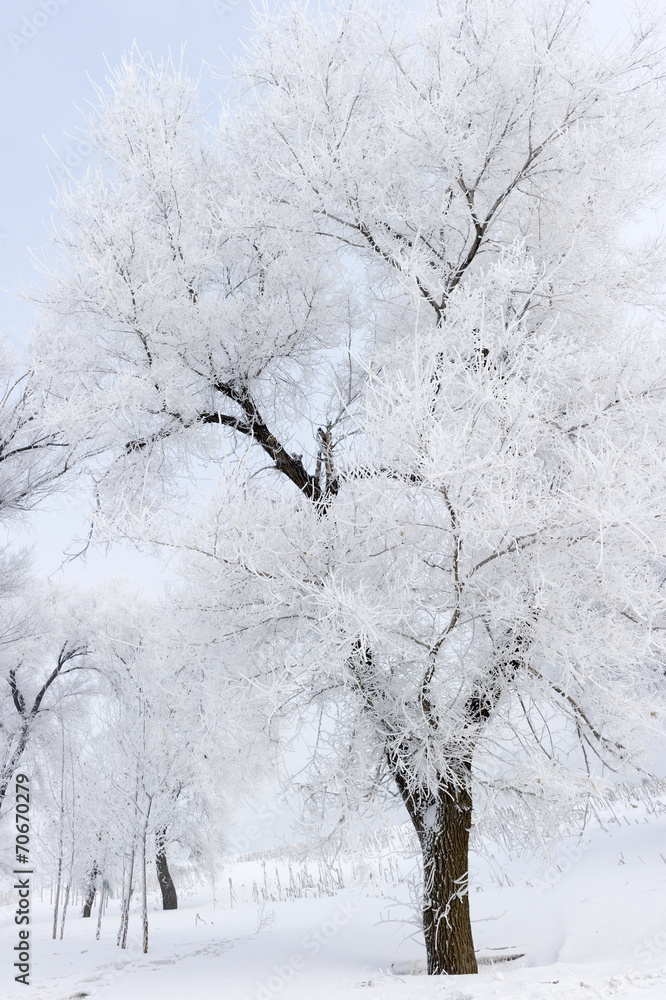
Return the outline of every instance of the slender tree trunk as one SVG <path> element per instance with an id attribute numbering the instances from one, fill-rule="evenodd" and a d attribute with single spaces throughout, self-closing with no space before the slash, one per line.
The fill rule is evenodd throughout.
<path id="1" fill-rule="evenodd" d="M 126 860 L 124 856 L 123 857 L 122 886 L 121 893 L 121 920 L 117 938 L 117 946 L 119 946 L 121 940 L 124 917 L 125 896 L 126 878 Z"/>
<path id="2" fill-rule="evenodd" d="M 133 880 L 135 857 L 135 847 L 133 846 L 131 854 L 130 861 L 127 890 L 123 902 L 123 907 L 121 917 L 121 923 L 118 942 L 122 950 L 126 948 L 131 898 L 133 889 Z"/>
<path id="3" fill-rule="evenodd" d="M 64 930 L 67 912 L 71 889 L 71 876 L 70 879 L 67 883 L 65 890 L 65 895 L 62 912 L 60 930 L 60 940 L 62 940 L 64 935 Z"/>
<path id="4" fill-rule="evenodd" d="M 63 736 L 62 747 L 61 770 L 60 807 L 59 847 L 57 888 L 54 909 L 54 915 L 52 937 L 56 941 L 57 932 L 58 916 L 63 870 L 64 832 L 64 786 L 65 764 L 65 746 L 64 727 L 62 730 Z"/>
<path id="5" fill-rule="evenodd" d="M 59 905 L 61 886 L 62 876 L 63 860 L 61 855 L 58 860 L 58 870 L 56 891 L 54 908 L 54 912 L 52 936 L 53 940 L 55 940 L 57 936 L 57 930 L 59 909 Z"/>
<path id="6" fill-rule="evenodd" d="M 144 833 L 142 847 L 142 945 L 144 954 L 148 953 L 148 938 L 149 934 L 148 921 L 147 896 L 147 880 L 146 847 L 146 831 L 144 828 Z"/>
<path id="7" fill-rule="evenodd" d="M 157 843 L 156 856 L 156 870 L 162 896 L 163 906 L 163 910 L 172 910 L 177 909 L 178 905 L 177 894 L 175 886 L 168 867 L 165 845 L 166 830 L 164 829 L 158 831 L 156 839 Z"/>
<path id="8" fill-rule="evenodd" d="M 72 840 L 69 869 L 69 875 L 66 887 L 65 898 L 63 907 L 60 931 L 60 940 L 63 940 L 65 923 L 72 885 L 75 856 L 75 842 L 77 826 L 76 803 L 74 769 L 72 759 L 72 809 L 71 832 Z M 70 757 L 71 755 L 71 746 L 70 748 Z"/>
<path id="9" fill-rule="evenodd" d="M 152 806 L 153 797 L 148 795 L 148 804 L 145 815 L 142 837 L 142 914 L 143 936 L 143 952 L 145 955 L 148 951 L 148 919 L 147 896 L 147 834 L 150 814 Z"/>
<path id="10" fill-rule="evenodd" d="M 102 868 L 99 872 L 100 887 L 99 894 L 98 917 L 96 931 L 96 940 L 100 940 L 104 901 L 105 890 L 104 879 L 104 871 L 106 859 L 106 854 L 105 856 Z"/>

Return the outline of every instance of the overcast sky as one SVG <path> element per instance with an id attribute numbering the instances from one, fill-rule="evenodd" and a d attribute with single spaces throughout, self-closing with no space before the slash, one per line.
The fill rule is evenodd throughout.
<path id="1" fill-rule="evenodd" d="M 134 43 L 157 58 L 170 50 L 176 55 L 186 43 L 186 64 L 195 73 L 205 64 L 224 69 L 250 38 L 252 19 L 251 0 L 109 0 L 4 0 L 0 9 L 0 86 L 3 98 L 0 110 L 0 134 L 4 143 L 0 166 L 0 326 L 21 350 L 31 327 L 32 308 L 13 294 L 21 279 L 30 282 L 38 280 L 31 263 L 29 250 L 47 246 L 53 180 L 62 176 L 62 160 L 76 177 L 86 169 L 87 148 L 77 130 L 83 124 L 80 109 L 93 97 L 91 81 L 103 82 L 109 65 L 114 66 Z M 73 495 L 54 504 L 52 510 L 33 517 L 27 538 L 35 544 L 39 568 L 51 574 L 60 563 L 60 551 L 74 532 L 83 530 L 83 499 Z M 155 577 L 151 562 L 119 550 L 108 559 L 98 554 L 85 565 L 71 563 L 67 572 L 77 578 L 123 570 Z M 617 0 L 596 0 L 594 11 L 597 28 L 606 37 L 623 29 L 622 4 Z M 203 70 L 203 86 L 213 99 L 214 90 L 208 70 Z M 269 9 L 276 6 L 279 0 L 268 0 Z"/>

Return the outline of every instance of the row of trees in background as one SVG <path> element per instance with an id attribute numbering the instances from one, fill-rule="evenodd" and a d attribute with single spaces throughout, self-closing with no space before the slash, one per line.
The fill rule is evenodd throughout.
<path id="1" fill-rule="evenodd" d="M 33 778 L 36 862 L 40 877 L 53 884 L 53 937 L 63 936 L 68 909 L 75 891 L 84 895 L 83 915 L 90 917 L 94 900 L 99 902 L 97 917 L 101 923 L 104 887 L 115 886 L 123 898 L 119 944 L 125 947 L 131 895 L 143 897 L 144 945 L 147 949 L 146 865 L 155 871 L 165 910 L 178 907 L 177 891 L 167 857 L 174 850 L 180 867 L 209 876 L 226 844 L 228 801 L 246 776 L 258 774 L 257 741 L 243 744 L 240 725 L 231 741 L 233 713 L 245 710 L 244 725 L 250 726 L 249 706 L 208 663 L 214 657 L 183 639 L 183 623 L 175 621 L 172 602 L 145 598 L 128 580 L 109 581 L 92 592 L 39 579 L 33 572 L 29 552 L 5 542 L 0 555 L 0 813 L 6 831 L 13 817 L 5 802 L 14 773 L 25 768 Z M 6 534 L 55 491 L 71 486 L 98 449 L 93 437 L 75 438 L 45 429 L 43 400 L 32 369 L 22 368 L 4 346 L 0 406 L 0 521 Z M 13 864 L 13 838 L 5 842 L 0 867 L 9 872 Z"/>
<path id="2" fill-rule="evenodd" d="M 239 744 L 229 744 L 230 711 L 224 721 L 216 706 L 227 699 L 215 688 L 220 675 L 204 669 L 184 643 L 169 640 L 175 624 L 167 604 L 146 599 L 126 581 L 110 581 L 94 593 L 41 580 L 33 574 L 29 553 L 6 543 L 0 554 L 0 817 L 9 823 L 5 801 L 13 774 L 25 766 L 34 777 L 40 876 L 55 883 L 53 937 L 63 934 L 69 902 L 75 888 L 87 891 L 84 914 L 89 916 L 96 891 L 101 905 L 103 884 L 122 886 L 124 922 L 119 944 L 126 941 L 129 902 L 136 884 L 145 898 L 147 854 L 154 863 L 165 909 L 177 907 L 177 893 L 166 856 L 174 847 L 182 862 L 208 874 L 225 843 L 226 798 L 231 788 L 219 778 L 234 773 Z M 1 359 L 0 434 L 0 521 L 6 534 L 55 491 L 72 486 L 75 477 L 95 455 L 97 444 L 89 437 L 75 438 L 45 428 L 42 396 L 29 365 L 22 368 L 4 344 Z M 0 864 L 11 871 L 13 840 Z M 244 749 L 246 767 L 257 761 Z M 144 905 L 144 933 L 147 946 L 147 919 Z"/>
<path id="3" fill-rule="evenodd" d="M 177 908 L 177 892 L 167 858 L 174 852 L 180 869 L 212 876 L 225 845 L 229 797 L 246 774 L 257 770 L 256 749 L 230 741 L 233 714 L 241 702 L 220 687 L 220 674 L 206 670 L 189 648 L 174 642 L 174 617 L 166 604 L 146 599 L 125 581 L 109 581 L 96 593 L 83 593 L 39 583 L 26 575 L 3 605 L 1 620 L 2 727 L 0 731 L 0 761 L 3 797 L 12 774 L 24 769 L 32 776 L 34 865 L 42 881 L 53 882 L 53 938 L 63 936 L 68 911 L 75 891 L 85 894 L 84 916 L 90 916 L 96 899 L 99 938 L 105 887 L 114 887 L 122 898 L 119 944 L 125 948 L 131 897 L 142 899 L 144 950 L 148 945 L 147 872 L 155 871 L 165 909 Z M 14 842 L 10 838 L 2 865 L 11 871 Z M 222 715 L 215 707 L 229 699 L 233 705 Z M 11 808 L 5 819 L 13 825 Z"/>
<path id="4" fill-rule="evenodd" d="M 70 452 L 94 479 L 96 531 L 179 554 L 183 582 L 170 596 L 173 641 L 162 643 L 147 604 L 113 628 L 96 625 L 91 640 L 67 636 L 56 650 L 77 658 L 75 676 L 63 664 L 37 708 L 58 683 L 72 684 L 104 635 L 104 689 L 95 690 L 94 727 L 66 725 L 71 764 L 63 804 L 94 773 L 105 791 L 85 823 L 87 848 L 76 855 L 82 877 L 125 860 L 124 884 L 144 871 L 149 830 L 161 856 L 169 837 L 187 843 L 185 815 L 209 816 L 215 782 L 225 784 L 220 733 L 233 731 L 236 746 L 257 746 L 262 732 L 281 738 L 297 730 L 310 751 L 303 812 L 336 829 L 352 822 L 369 804 L 399 799 L 413 823 L 423 854 L 423 926 L 430 974 L 476 971 L 468 901 L 470 829 L 518 843 L 526 826 L 552 833 L 576 797 L 635 766 L 663 720 L 665 426 L 663 247 L 629 240 L 630 225 L 662 195 L 664 49 L 659 25 L 642 12 L 627 36 L 607 50 L 594 49 L 584 2 L 431 2 L 421 18 L 358 2 L 327 16 L 297 9 L 261 20 L 238 90 L 220 126 L 205 129 L 195 85 L 172 66 L 133 54 L 99 91 L 98 109 L 87 119 L 98 162 L 60 194 L 57 251 L 44 294 L 32 370 L 40 393 L 39 453 L 70 463 Z M 8 695 L 21 719 L 33 702 L 10 681 Z M 220 725 L 202 728 L 201 705 L 215 705 Z"/>

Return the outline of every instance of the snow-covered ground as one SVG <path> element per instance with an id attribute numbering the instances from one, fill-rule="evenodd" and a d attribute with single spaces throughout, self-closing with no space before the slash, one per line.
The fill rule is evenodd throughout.
<path id="1" fill-rule="evenodd" d="M 32 986 L 14 984 L 11 968 L 15 934 L 12 905 L 0 909 L 0 996 L 60 1000 L 89 997 L 107 1000 L 363 1000 L 412 1000 L 431 998 L 519 1000 L 594 1000 L 599 997 L 666 998 L 666 816 L 645 821 L 640 809 L 606 831 L 590 828 L 581 848 L 564 848 L 545 876 L 535 865 L 513 862 L 499 886 L 490 862 L 477 862 L 471 900 L 477 948 L 485 961 L 478 976 L 439 978 L 407 973 L 424 954 L 404 923 L 386 921 L 388 897 L 407 898 L 406 885 L 382 885 L 396 869 L 397 859 L 372 860 L 364 889 L 349 886 L 345 869 L 345 889 L 325 897 L 286 899 L 285 863 L 280 862 L 283 900 L 254 901 L 263 884 L 264 870 L 260 861 L 237 861 L 220 875 L 215 909 L 210 889 L 183 898 L 178 912 L 150 911 L 150 953 L 141 953 L 139 913 L 132 912 L 128 950 L 116 948 L 117 904 L 110 903 L 99 942 L 95 940 L 95 919 L 84 920 L 72 910 L 63 942 L 50 939 L 52 912 L 47 902 L 34 902 Z M 525 955 L 513 962 L 488 962 L 505 948 Z M 229 876 L 236 896 L 233 908 L 229 906 Z M 274 878 L 275 864 L 268 862 L 265 870 Z M 322 882 L 310 865 L 313 883 Z M 269 895 L 275 895 L 275 882 L 269 882 Z"/>

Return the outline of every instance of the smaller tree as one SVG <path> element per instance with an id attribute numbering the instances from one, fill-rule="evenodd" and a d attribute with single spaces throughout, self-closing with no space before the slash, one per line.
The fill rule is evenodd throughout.
<path id="1" fill-rule="evenodd" d="M 6 684 L 0 706 L 0 810 L 12 775 L 21 760 L 46 711 L 66 693 L 71 693 L 72 686 L 65 678 L 83 667 L 81 660 L 87 656 L 89 635 L 80 635 L 84 602 L 80 595 L 72 595 L 70 603 L 64 593 L 29 576 L 27 554 L 5 548 L 0 555 L 0 663 Z M 37 384 L 30 364 L 18 364 L 6 341 L 3 337 L 0 341 L 0 522 L 6 529 L 67 482 L 83 457 L 90 458 L 96 449 L 89 447 L 86 435 L 78 435 L 72 444 L 60 427 L 45 427 L 44 386 Z"/>
<path id="2" fill-rule="evenodd" d="M 78 701 L 91 689 L 91 672 L 97 665 L 91 653 L 91 643 L 94 626 L 94 597 L 85 598 L 80 593 L 39 582 L 27 574 L 21 560 L 5 554 L 1 570 L 6 592 L 1 612 L 0 666 L 4 675 L 5 688 L 1 704 L 2 756 L 0 760 L 0 809 L 4 801 L 11 778 L 35 737 L 48 743 L 52 713 L 68 700 Z"/>
<path id="3" fill-rule="evenodd" d="M 104 604 L 96 639 L 98 654 L 105 663 L 104 684 L 92 704 L 92 713 L 86 727 L 90 737 L 78 754 L 79 786 L 88 789 L 84 799 L 86 851 L 90 907 L 102 878 L 123 880 L 123 901 L 119 942 L 124 947 L 127 937 L 130 903 L 138 883 L 141 888 L 145 948 L 148 940 L 147 900 L 148 876 L 153 860 L 164 909 L 177 909 L 178 896 L 167 853 L 173 848 L 193 871 L 208 872 L 221 853 L 231 795 L 238 782 L 231 730 L 233 712 L 224 713 L 223 726 L 214 709 L 207 709 L 212 687 L 220 684 L 220 677 L 211 678 L 207 666 L 181 638 L 171 602 L 149 600 L 124 583 L 107 583 Z"/>

